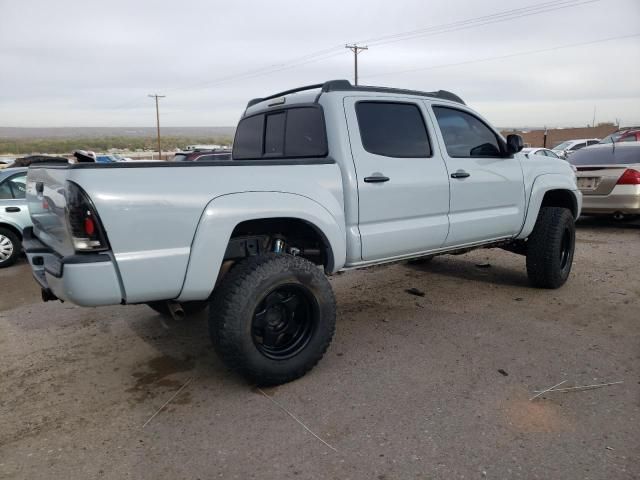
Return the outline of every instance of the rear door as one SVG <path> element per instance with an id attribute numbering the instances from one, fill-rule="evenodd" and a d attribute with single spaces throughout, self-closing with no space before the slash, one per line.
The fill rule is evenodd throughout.
<path id="1" fill-rule="evenodd" d="M 449 181 L 445 164 L 437 149 L 433 149 L 433 129 L 423 103 L 404 98 L 347 97 L 344 101 L 352 153 L 357 176 L 359 203 L 359 226 L 362 243 L 362 260 L 376 260 L 436 249 L 442 246 L 448 233 Z"/>
<path id="2" fill-rule="evenodd" d="M 7 177 L 0 182 L 0 217 L 20 229 L 24 229 L 31 224 L 25 197 L 26 193 L 26 178 L 27 172 L 25 171 Z"/>
<path id="3" fill-rule="evenodd" d="M 446 246 L 453 246 L 481 242 L 516 235 L 520 230 L 524 219 L 525 207 L 525 194 L 523 174 L 520 162 L 516 156 L 505 156 L 497 135 L 484 121 L 470 111 L 446 106 L 433 105 L 432 109 L 439 128 L 437 133 L 451 178 L 450 231 L 446 241 Z"/>

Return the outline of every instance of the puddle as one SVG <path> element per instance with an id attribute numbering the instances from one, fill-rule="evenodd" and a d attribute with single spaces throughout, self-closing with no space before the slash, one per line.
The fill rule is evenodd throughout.
<path id="1" fill-rule="evenodd" d="M 183 359 L 172 357 L 167 355 L 163 355 L 149 360 L 142 371 L 136 371 L 132 375 L 135 379 L 135 384 L 126 390 L 128 393 L 137 393 L 142 394 L 134 400 L 138 403 L 154 397 L 162 391 L 166 389 L 175 390 L 182 386 L 184 380 L 179 380 L 168 377 L 177 373 L 189 371 L 195 367 L 195 361 L 193 357 L 188 356 Z"/>

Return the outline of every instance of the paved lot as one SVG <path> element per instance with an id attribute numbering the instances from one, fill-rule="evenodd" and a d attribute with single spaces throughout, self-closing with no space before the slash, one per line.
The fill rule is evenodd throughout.
<path id="1" fill-rule="evenodd" d="M 238 478 L 363 479 L 456 478 L 625 479 L 640 478 L 640 228 L 590 220 L 579 227 L 576 260 L 568 285 L 554 292 L 528 288 L 522 257 L 498 250 L 481 250 L 462 256 L 437 258 L 428 266 L 395 265 L 339 275 L 332 279 L 340 307 L 336 339 L 322 362 L 305 378 L 261 393 L 222 367 L 209 345 L 205 314 L 186 323 L 167 322 L 145 306 L 84 309 L 61 303 L 41 303 L 26 263 L 0 272 L 0 478 L 49 479 L 89 478 L 182 479 Z M 564 381 L 567 386 L 619 381 L 625 383 L 590 391 L 548 394 L 529 402 L 533 391 Z M 288 414 L 287 410 L 331 446 L 325 445 Z M 411 287 L 427 292 L 424 298 L 405 293 Z M 184 386 L 167 407 L 149 421 L 153 414 Z"/>

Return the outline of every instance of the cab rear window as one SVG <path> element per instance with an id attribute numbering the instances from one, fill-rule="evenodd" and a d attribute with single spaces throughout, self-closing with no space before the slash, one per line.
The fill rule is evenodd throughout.
<path id="1" fill-rule="evenodd" d="M 328 154 L 325 128 L 322 110 L 318 105 L 307 107 L 293 107 L 270 112 L 265 112 L 242 119 L 237 128 L 234 142 L 233 153 L 233 159 L 258 159 L 324 157 Z"/>

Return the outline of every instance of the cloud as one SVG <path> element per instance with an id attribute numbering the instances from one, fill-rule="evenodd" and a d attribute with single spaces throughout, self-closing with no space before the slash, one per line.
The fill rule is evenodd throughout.
<path id="1" fill-rule="evenodd" d="M 405 1 L 391 4 L 387 1 L 347 2 L 327 0 L 320 5 L 280 0 L 270 2 L 186 0 L 180 2 L 63 0 L 48 2 L 0 0 L 0 126 L 122 125 L 135 126 L 154 125 L 153 101 L 146 94 L 158 92 L 168 96 L 161 101 L 162 123 L 169 126 L 235 125 L 249 98 L 332 78 L 352 78 L 353 57 L 341 46 L 348 42 L 418 29 L 535 5 L 534 1 L 505 4 L 496 0 Z M 596 107 L 601 121 L 619 119 L 639 124 L 640 74 L 640 37 L 521 55 L 516 54 L 639 32 L 640 4 L 635 0 L 602 0 L 578 6 L 457 31 L 373 46 L 359 57 L 362 82 L 425 90 L 444 89 L 454 91 L 498 125 L 583 125 Z M 306 54 L 332 48 L 324 58 L 300 60 Z M 282 69 L 292 59 L 300 59 L 298 64 Z M 259 70 L 254 76 L 241 74 Z"/>

